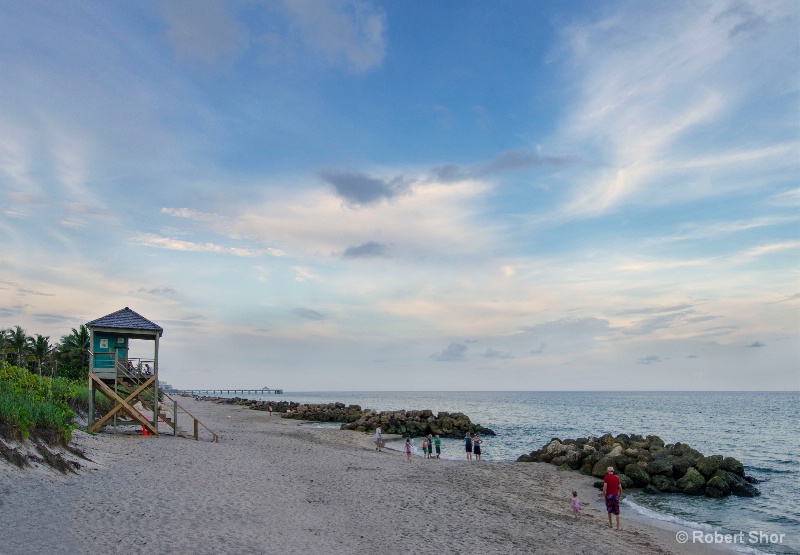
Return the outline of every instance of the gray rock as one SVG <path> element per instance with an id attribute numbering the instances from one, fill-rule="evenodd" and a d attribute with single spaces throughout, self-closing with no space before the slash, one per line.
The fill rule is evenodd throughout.
<path id="1" fill-rule="evenodd" d="M 603 477 L 607 472 L 607 468 L 610 466 L 614 466 L 615 462 L 612 457 L 604 456 L 593 466 L 592 471 L 592 475 L 598 477 Z"/>
<path id="2" fill-rule="evenodd" d="M 652 476 L 655 475 L 659 475 L 672 476 L 673 470 L 673 463 L 665 457 L 660 458 L 657 458 L 649 462 L 646 467 L 647 472 Z"/>
<path id="3" fill-rule="evenodd" d="M 651 483 L 657 488 L 661 491 L 667 493 L 674 493 L 679 491 L 675 480 L 672 476 L 660 475 L 656 475 L 651 477 Z"/>
<path id="4" fill-rule="evenodd" d="M 744 468 L 741 462 L 736 459 L 732 457 L 725 457 L 722 461 L 720 465 L 720 469 L 724 470 L 743 477 L 745 476 Z"/>
<path id="5" fill-rule="evenodd" d="M 710 455 L 712 456 L 705 457 L 699 460 L 694 466 L 707 480 L 719 469 L 723 459 L 723 455 Z"/>
<path id="6" fill-rule="evenodd" d="M 652 479 L 642 463 L 632 463 L 634 464 L 627 465 L 623 474 L 632 480 L 633 487 L 641 488 L 646 487 Z"/>
<path id="7" fill-rule="evenodd" d="M 678 490 L 683 493 L 689 495 L 704 495 L 706 480 L 695 468 L 690 467 L 684 476 L 679 479 L 676 483 Z"/>

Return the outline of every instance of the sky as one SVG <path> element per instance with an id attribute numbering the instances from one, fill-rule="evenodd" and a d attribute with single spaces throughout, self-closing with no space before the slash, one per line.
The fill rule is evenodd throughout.
<path id="1" fill-rule="evenodd" d="M 61 2 L 0 2 L 0 328 L 16 326 L 57 340 L 75 327 L 128 306 L 164 328 L 159 353 L 160 376 L 175 387 L 273 387 L 290 391 L 559 390 L 798 390 L 800 377 L 800 3 L 776 1 L 402 1 L 345 0 Z M 152 357 L 153 342 L 135 341 L 132 356 Z"/>

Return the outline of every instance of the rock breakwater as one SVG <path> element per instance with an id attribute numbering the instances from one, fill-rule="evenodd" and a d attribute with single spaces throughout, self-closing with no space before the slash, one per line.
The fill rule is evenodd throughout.
<path id="1" fill-rule="evenodd" d="M 462 413 L 434 412 L 430 410 L 375 411 L 370 409 L 363 409 L 358 405 L 346 405 L 342 403 L 314 404 L 304 404 L 285 401 L 260 401 L 238 398 L 205 397 L 204 399 L 220 403 L 241 405 L 256 410 L 268 411 L 271 407 L 273 412 L 282 413 L 282 417 L 307 421 L 343 423 L 340 428 L 362 432 L 373 432 L 379 424 L 383 434 L 390 435 L 395 434 L 417 436 L 432 434 L 448 438 L 462 438 L 467 432 L 490 436 L 496 435 L 493 430 L 472 422 L 469 417 Z"/>
<path id="2" fill-rule="evenodd" d="M 679 493 L 719 498 L 731 495 L 746 497 L 756 496 L 760 493 L 752 484 L 759 481 L 745 474 L 743 465 L 736 458 L 719 455 L 706 456 L 684 443 L 666 444 L 657 436 L 648 436 L 620 434 L 616 436 L 607 434 L 598 438 L 592 437 L 563 440 L 555 438 L 540 449 L 518 458 L 518 462 L 543 462 L 556 465 L 562 470 L 577 470 L 583 474 L 601 477 L 605 475 L 607 467 L 613 466 L 619 476 L 624 489 L 641 488 L 650 493 Z"/>

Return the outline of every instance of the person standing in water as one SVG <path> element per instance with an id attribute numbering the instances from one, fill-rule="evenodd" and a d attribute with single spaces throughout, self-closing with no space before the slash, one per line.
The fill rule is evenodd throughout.
<path id="1" fill-rule="evenodd" d="M 481 457 L 481 443 L 484 441 L 479 437 L 478 433 L 475 433 L 473 439 L 473 452 L 475 457 L 475 461 L 479 461 Z"/>
<path id="2" fill-rule="evenodd" d="M 468 461 L 472 461 L 473 445 L 472 436 L 467 432 L 464 438 L 465 442 L 465 446 L 466 458 Z"/>
<path id="3" fill-rule="evenodd" d="M 441 449 L 441 440 L 439 435 L 437 433 L 435 440 L 434 440 L 436 455 L 436 459 L 440 459 Z"/>
<path id="4" fill-rule="evenodd" d="M 382 431 L 380 425 L 377 425 L 375 431 L 375 442 L 376 446 L 375 449 L 379 451 L 382 451 Z"/>

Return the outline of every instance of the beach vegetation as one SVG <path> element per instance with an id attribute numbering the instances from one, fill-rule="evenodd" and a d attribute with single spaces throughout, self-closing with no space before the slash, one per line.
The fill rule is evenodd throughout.
<path id="1" fill-rule="evenodd" d="M 0 430 L 7 439 L 27 438 L 33 430 L 40 430 L 61 436 L 66 442 L 71 439 L 76 413 L 69 402 L 75 397 L 80 387 L 76 382 L 62 378 L 45 377 L 35 374 L 24 368 L 0 360 Z"/>

